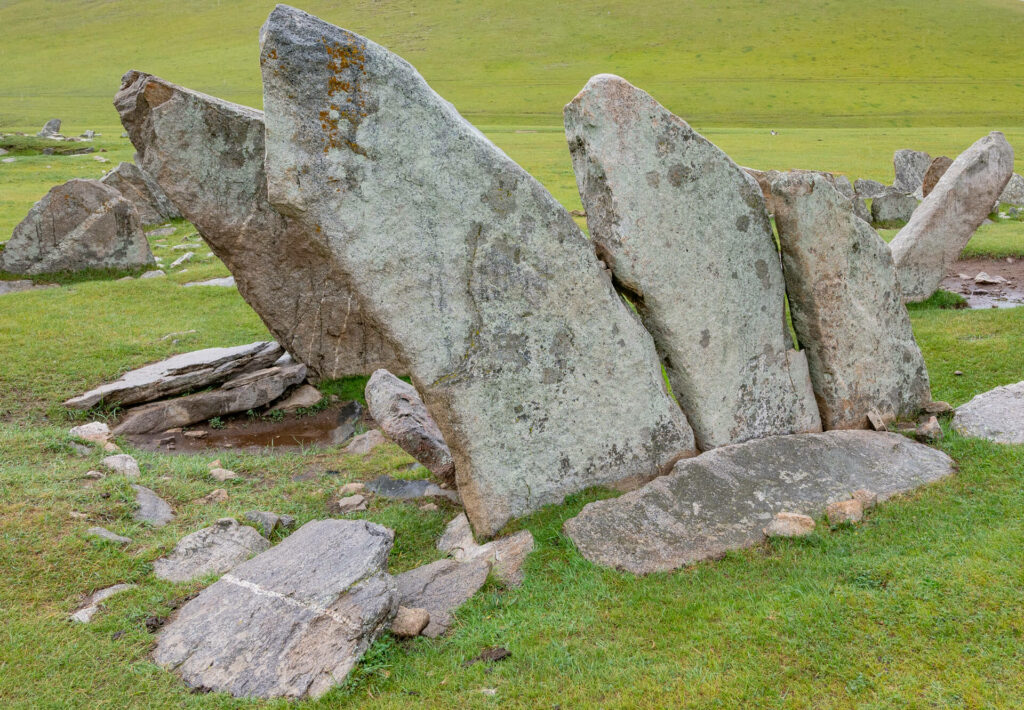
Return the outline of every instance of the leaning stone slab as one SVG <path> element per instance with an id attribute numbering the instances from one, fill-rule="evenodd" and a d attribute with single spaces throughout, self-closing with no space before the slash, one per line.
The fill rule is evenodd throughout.
<path id="1" fill-rule="evenodd" d="M 240 565 L 186 604 L 160 632 L 152 659 L 159 665 L 175 672 L 193 688 L 231 693 L 237 697 L 317 698 L 344 679 L 378 635 L 387 629 L 398 608 L 395 580 L 385 572 L 394 534 L 387 528 L 362 520 L 325 520 L 309 522 L 275 547 Z"/>
<path id="2" fill-rule="evenodd" d="M 825 181 L 815 176 L 787 175 L 775 181 L 772 188 L 775 218 L 781 244 L 786 282 L 794 330 L 808 358 L 811 378 L 825 430 L 868 427 L 868 413 L 876 409 L 887 422 L 899 416 L 914 417 L 931 399 L 927 369 L 912 332 L 907 312 L 901 301 L 896 274 L 887 246 L 875 231 L 852 213 L 850 202 Z"/>
<path id="3" fill-rule="evenodd" d="M 270 203 L 306 224 L 307 232 L 344 264 L 357 297 L 395 345 L 453 454 L 460 493 L 476 532 L 491 535 L 506 522 L 581 489 L 642 474 L 653 475 L 694 448 L 692 433 L 681 411 L 667 395 L 652 340 L 614 290 L 588 242 L 571 217 L 546 190 L 439 97 L 407 62 L 371 41 L 283 5 L 273 10 L 260 35 L 267 127 L 267 178 Z"/>
<path id="4" fill-rule="evenodd" d="M 365 397 L 370 414 L 386 436 L 442 480 L 451 485 L 455 485 L 455 471 L 451 453 L 439 428 L 431 416 L 415 388 L 383 368 L 373 373 L 365 388 Z"/>
<path id="5" fill-rule="evenodd" d="M 143 226 L 162 223 L 169 219 L 179 219 L 182 215 L 153 179 L 132 162 L 122 162 L 99 181 L 117 190 L 124 197 L 135 205 Z"/>
<path id="6" fill-rule="evenodd" d="M 296 220 L 279 213 L 268 203 L 264 167 L 264 118 L 261 112 L 180 87 L 148 74 L 133 71 L 126 74 L 114 103 L 138 153 L 137 160 L 177 204 L 233 275 L 239 291 L 283 346 L 320 378 L 331 379 L 368 374 L 381 367 L 404 372 L 392 348 L 359 306 L 334 255 Z"/>
<path id="7" fill-rule="evenodd" d="M 999 387 L 976 396 L 971 400 L 957 408 L 952 423 L 954 430 L 965 436 L 987 439 L 1001 444 L 1024 444 L 1024 381 L 1019 383 Z"/>
<path id="8" fill-rule="evenodd" d="M 129 406 L 176 395 L 194 389 L 201 389 L 224 381 L 240 373 L 267 368 L 285 352 L 276 342 L 259 341 L 252 344 L 227 348 L 210 348 L 174 356 L 168 359 L 130 371 L 113 383 L 106 384 L 64 402 L 64 406 L 75 409 L 88 409 L 99 404 Z"/>
<path id="9" fill-rule="evenodd" d="M 617 286 L 634 305 L 655 342 L 674 392 L 702 450 L 763 436 L 822 430 L 803 353 L 794 349 L 785 327 L 785 283 L 768 215 L 759 186 L 722 151 L 642 91 L 616 75 L 595 75 L 564 110 L 565 127 L 581 199 L 597 254 L 606 263 Z"/>
<path id="10" fill-rule="evenodd" d="M 174 517 L 170 506 L 151 489 L 133 483 L 132 487 L 136 493 L 136 504 L 137 508 L 133 516 L 136 521 L 149 523 L 155 527 L 163 527 Z"/>
<path id="11" fill-rule="evenodd" d="M 303 382 L 307 375 L 307 368 L 302 364 L 274 367 L 243 374 L 223 384 L 217 389 L 185 396 L 180 398 L 155 402 L 130 409 L 114 430 L 116 435 L 161 432 L 172 428 L 185 426 L 213 418 L 257 408 L 276 400 L 290 387 Z"/>
<path id="12" fill-rule="evenodd" d="M 15 229 L 0 256 L 0 270 L 21 274 L 41 274 L 61 272 L 76 272 L 89 269 L 128 269 L 156 264 L 134 206 L 117 191 L 95 180 L 73 179 L 53 188 L 33 206 L 26 217 Z"/>
<path id="13" fill-rule="evenodd" d="M 891 241 L 890 245 L 904 299 L 911 302 L 925 300 L 935 292 L 952 262 L 956 260 L 974 232 L 987 216 L 1012 175 L 1014 156 L 1013 150 L 1000 132 L 993 132 L 976 142 L 955 160 L 925 200 L 914 212 L 909 222 Z"/>
<path id="14" fill-rule="evenodd" d="M 1024 178 L 1019 174 L 1014 173 L 999 198 L 999 202 L 1008 204 L 1019 207 L 1024 207 Z"/>
<path id="15" fill-rule="evenodd" d="M 36 134 L 38 137 L 49 138 L 59 135 L 62 123 L 61 119 L 54 118 L 47 121 L 41 130 Z"/>
<path id="16" fill-rule="evenodd" d="M 952 474 L 955 462 L 943 453 L 896 434 L 859 431 L 836 431 L 823 433 L 772 437 L 721 448 L 678 463 L 671 473 L 618 498 L 590 503 L 563 527 L 583 556 L 595 563 L 638 574 L 666 571 L 724 555 L 725 551 L 752 546 L 764 539 L 764 531 L 777 513 L 788 512 L 820 517 L 829 503 L 851 498 L 853 491 L 863 488 L 876 492 L 880 501 Z"/>
<path id="17" fill-rule="evenodd" d="M 893 157 L 894 173 L 894 179 L 893 188 L 905 194 L 911 194 L 920 200 L 923 179 L 932 161 L 931 156 L 926 152 L 903 149 L 895 152 Z"/>
<path id="18" fill-rule="evenodd" d="M 473 596 L 485 583 L 492 564 L 486 560 L 480 559 L 463 562 L 450 559 L 443 559 L 398 575 L 394 578 L 398 589 L 399 603 L 405 607 L 426 609 L 429 613 L 429 623 L 421 632 L 425 637 L 436 638 L 447 632 L 453 623 L 452 612 Z"/>
<path id="19" fill-rule="evenodd" d="M 270 545 L 264 537 L 252 527 L 241 525 L 233 518 L 222 518 L 212 526 L 201 529 L 186 536 L 179 541 L 170 555 L 155 560 L 153 564 L 154 573 L 157 578 L 173 582 L 185 582 L 204 575 L 225 573 L 251 557 L 268 549 Z"/>
<path id="20" fill-rule="evenodd" d="M 880 227 L 889 227 L 902 226 L 910 220 L 919 203 L 915 196 L 893 188 L 887 188 L 884 193 L 873 200 L 871 207 L 871 222 Z"/>

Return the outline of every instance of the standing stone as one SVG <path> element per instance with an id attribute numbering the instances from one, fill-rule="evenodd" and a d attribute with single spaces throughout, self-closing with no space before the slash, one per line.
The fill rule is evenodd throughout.
<path id="1" fill-rule="evenodd" d="M 548 192 L 438 96 L 408 63 L 371 41 L 283 5 L 274 10 L 261 32 L 264 101 L 267 112 L 267 178 L 271 204 L 303 221 L 314 238 L 350 270 L 353 290 L 399 352 L 453 454 L 461 496 L 476 532 L 491 535 L 507 521 L 587 487 L 640 475 L 654 475 L 694 448 L 692 433 L 681 411 L 667 395 L 652 340 L 618 296 L 574 220 Z"/>
<path id="2" fill-rule="evenodd" d="M 910 220 L 919 203 L 917 198 L 911 194 L 906 194 L 894 188 L 887 188 L 883 194 L 873 199 L 871 209 L 871 223 L 886 228 L 902 226 Z"/>
<path id="3" fill-rule="evenodd" d="M 332 252 L 295 220 L 278 213 L 268 202 L 264 169 L 264 118 L 261 112 L 177 86 L 153 76 L 134 71 L 126 73 L 114 103 L 138 153 L 136 160 L 182 210 L 234 277 L 238 290 L 288 352 L 320 378 L 329 379 L 368 374 L 381 367 L 404 373 L 391 346 L 360 308 L 348 284 L 348 278 Z"/>
<path id="4" fill-rule="evenodd" d="M 921 190 L 924 176 L 932 161 L 931 156 L 926 152 L 903 149 L 895 152 L 893 157 L 894 173 L 895 177 L 893 187 L 904 194 L 912 194 L 919 199 L 921 198 Z"/>
<path id="5" fill-rule="evenodd" d="M 1024 207 L 1024 178 L 1019 174 L 1014 173 L 1007 184 L 999 198 L 999 202 L 1019 207 Z"/>
<path id="6" fill-rule="evenodd" d="M 115 190 L 95 180 L 74 179 L 53 188 L 33 206 L 26 217 L 15 229 L 0 256 L 0 269 L 19 274 L 40 274 L 60 272 L 74 272 L 90 269 L 128 269 L 155 264 L 135 207 Z"/>
<path id="7" fill-rule="evenodd" d="M 923 178 L 922 185 L 922 196 L 927 197 L 941 178 L 952 164 L 953 160 L 946 156 L 939 156 L 934 159 L 930 165 Z"/>
<path id="8" fill-rule="evenodd" d="M 153 564 L 154 573 L 157 578 L 173 582 L 184 582 L 209 574 L 221 574 L 230 570 L 255 554 L 265 551 L 271 546 L 264 537 L 252 527 L 240 525 L 234 518 L 223 518 L 213 525 L 190 534 L 180 540 L 170 555 L 155 560 Z"/>
<path id="9" fill-rule="evenodd" d="M 37 134 L 38 137 L 49 138 L 59 135 L 62 123 L 61 119 L 54 118 L 47 121 L 41 130 Z"/>
<path id="10" fill-rule="evenodd" d="M 976 396 L 968 402 L 958 407 L 952 421 L 953 429 L 964 436 L 982 438 L 1002 444 L 1024 444 L 1024 381 L 1013 384 L 999 387 Z"/>
<path id="11" fill-rule="evenodd" d="M 837 190 L 845 197 L 852 200 L 855 196 L 855 191 L 848 177 L 844 175 L 837 175 L 834 180 L 834 184 Z"/>
<path id="12" fill-rule="evenodd" d="M 373 373 L 365 388 L 365 398 L 370 413 L 385 435 L 447 484 L 455 484 L 455 471 L 451 453 L 442 434 L 415 389 L 386 370 L 382 369 Z"/>
<path id="13" fill-rule="evenodd" d="M 884 194 L 886 190 L 886 186 L 879 182 L 867 179 L 857 179 L 854 183 L 854 188 L 856 195 L 863 199 L 873 199 Z"/>
<path id="14" fill-rule="evenodd" d="M 123 162 L 102 178 L 101 182 L 115 189 L 134 204 L 144 225 L 158 224 L 170 219 L 179 219 L 182 215 L 153 179 L 133 163 Z"/>
<path id="15" fill-rule="evenodd" d="M 377 636 L 387 629 L 398 608 L 395 580 L 385 572 L 395 533 L 368 521 L 326 520 L 309 522 L 278 545 L 233 569 L 182 607 L 175 618 L 162 628 L 152 657 L 157 664 L 175 672 L 193 688 L 231 693 L 237 697 L 262 697 L 317 698 L 345 678 Z"/>
<path id="16" fill-rule="evenodd" d="M 956 260 L 975 231 L 988 215 L 1012 175 L 1014 160 L 1013 150 L 1000 132 L 993 132 L 976 142 L 956 159 L 926 199 L 914 212 L 909 222 L 891 241 L 890 246 L 898 273 L 904 301 L 924 301 L 935 292 L 952 262 Z"/>
<path id="17" fill-rule="evenodd" d="M 852 207 L 855 215 L 866 223 L 870 224 L 872 220 L 871 212 L 864 199 L 854 196 L 851 200 Z"/>
<path id="18" fill-rule="evenodd" d="M 773 182 L 773 200 L 794 330 L 808 357 L 811 378 L 825 430 L 868 427 L 868 413 L 875 408 L 887 422 L 898 416 L 912 417 L 931 400 L 928 374 L 900 296 L 895 270 L 886 244 L 871 227 L 855 216 L 848 201 L 824 180 L 813 176 L 787 175 Z"/>
<path id="19" fill-rule="evenodd" d="M 893 433 L 838 431 L 824 433 L 771 437 L 720 448 L 678 463 L 671 473 L 618 498 L 589 503 L 563 527 L 583 556 L 595 563 L 638 574 L 667 571 L 704 560 L 718 558 L 727 551 L 758 544 L 776 514 L 789 511 L 818 517 L 831 502 L 850 499 L 853 491 L 863 488 L 876 492 L 879 501 L 953 474 L 954 462 L 946 454 Z"/>
<path id="20" fill-rule="evenodd" d="M 619 77 L 605 74 L 593 77 L 564 110 L 565 126 L 578 186 L 595 249 L 653 337 L 672 386 L 702 450 L 764 436 L 822 430 L 803 352 L 794 350 L 785 325 L 785 290 L 781 264 L 760 188 L 728 156 L 644 92 Z"/>

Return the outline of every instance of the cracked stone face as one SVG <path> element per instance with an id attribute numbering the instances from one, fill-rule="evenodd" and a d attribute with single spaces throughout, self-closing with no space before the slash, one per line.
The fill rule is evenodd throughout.
<path id="1" fill-rule="evenodd" d="M 277 6 L 262 29 L 261 50 L 267 129 L 267 179 L 271 204 L 302 222 L 351 271 L 353 291 L 396 347 L 453 455 L 460 494 L 476 532 L 493 535 L 505 522 L 587 487 L 639 475 L 654 475 L 694 448 L 693 435 L 683 414 L 666 393 L 652 339 L 615 292 L 584 235 L 552 196 L 436 94 L 409 63 L 369 40 L 286 6 Z"/>
<path id="2" fill-rule="evenodd" d="M 606 74 L 593 77 L 564 110 L 566 132 L 578 185 L 595 248 L 653 336 L 672 385 L 702 450 L 764 436 L 822 430 L 803 352 L 795 351 L 785 324 L 785 287 L 780 259 L 759 185 L 723 152 L 643 91 L 619 77 Z"/>
<path id="3" fill-rule="evenodd" d="M 381 367 L 404 372 L 393 350 L 359 306 L 347 284 L 347 276 L 332 255 L 296 221 L 278 213 L 267 201 L 264 167 L 264 120 L 261 112 L 180 87 L 153 76 L 135 71 L 126 74 L 114 103 L 138 153 L 137 160 L 194 225 L 210 247 L 234 275 L 237 288 L 285 349 L 322 379 L 367 374 Z"/>

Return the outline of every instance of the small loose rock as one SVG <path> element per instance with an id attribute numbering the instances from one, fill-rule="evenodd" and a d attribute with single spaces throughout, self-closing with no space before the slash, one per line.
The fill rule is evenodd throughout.
<path id="1" fill-rule="evenodd" d="M 400 638 L 409 638 L 418 636 L 429 623 L 430 619 L 430 615 L 427 609 L 421 608 L 410 608 L 400 605 L 391 626 L 391 632 L 396 636 Z"/>
<path id="2" fill-rule="evenodd" d="M 863 518 L 863 506 L 860 500 L 854 499 L 834 502 L 828 505 L 826 509 L 826 514 L 829 521 L 830 525 L 835 526 L 844 523 L 859 523 Z"/>
<path id="3" fill-rule="evenodd" d="M 364 511 L 367 509 L 366 500 L 363 496 L 358 494 L 338 499 L 328 504 L 328 513 L 332 515 L 342 515 L 353 512 Z"/>
<path id="4" fill-rule="evenodd" d="M 815 528 L 815 520 L 809 516 L 790 512 L 779 512 L 764 530 L 765 535 L 769 537 L 783 537 L 788 538 L 805 537 L 813 533 Z"/>

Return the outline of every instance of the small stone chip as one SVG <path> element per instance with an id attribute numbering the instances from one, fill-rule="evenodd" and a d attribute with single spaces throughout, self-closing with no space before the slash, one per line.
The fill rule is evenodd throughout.
<path id="1" fill-rule="evenodd" d="M 863 518 L 863 506 L 860 500 L 854 499 L 834 502 L 828 505 L 826 509 L 826 514 L 831 525 L 835 526 L 844 523 L 859 523 Z"/>

